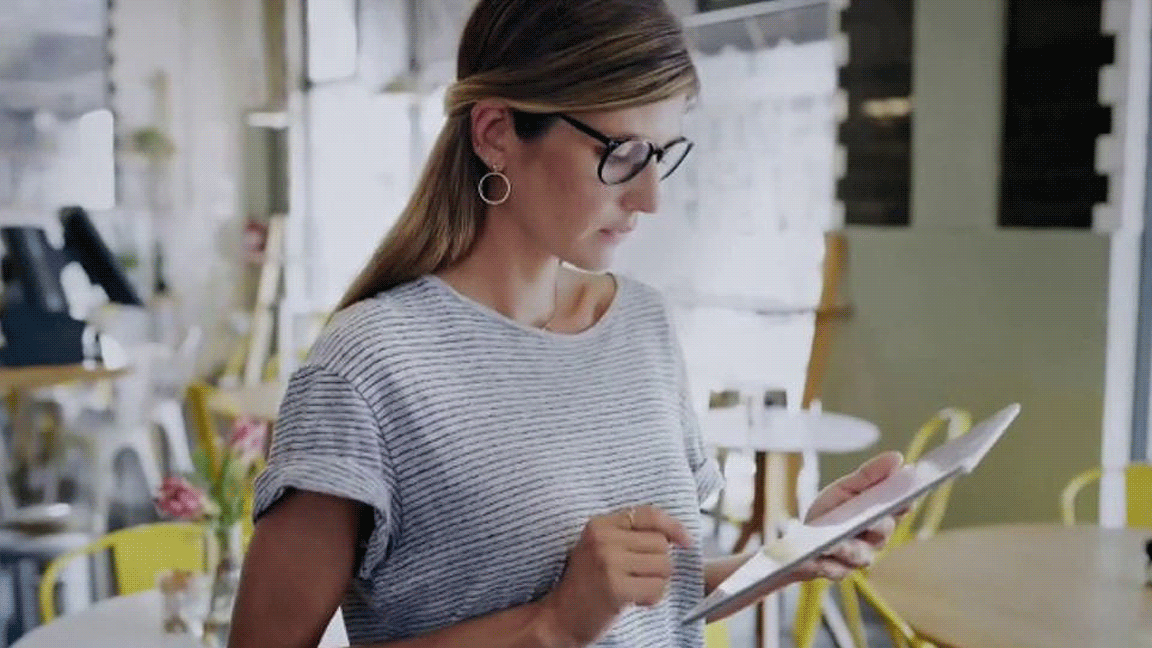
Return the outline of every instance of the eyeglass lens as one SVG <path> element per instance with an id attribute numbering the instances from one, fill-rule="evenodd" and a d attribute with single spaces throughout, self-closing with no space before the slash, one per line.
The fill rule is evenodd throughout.
<path id="1" fill-rule="evenodd" d="M 642 172 L 652 157 L 656 157 L 659 176 L 661 180 L 667 177 L 681 164 L 691 147 L 690 143 L 685 140 L 677 141 L 664 149 L 662 155 L 657 154 L 652 145 L 641 140 L 626 140 L 618 145 L 606 156 L 601 167 L 601 179 L 607 184 L 618 184 L 629 180 Z"/>

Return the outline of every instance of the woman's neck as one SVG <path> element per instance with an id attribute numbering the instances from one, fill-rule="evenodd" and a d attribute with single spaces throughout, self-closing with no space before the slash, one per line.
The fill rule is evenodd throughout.
<path id="1" fill-rule="evenodd" d="M 509 236 L 498 236 L 486 227 L 468 255 L 455 265 L 436 274 L 459 292 L 518 322 L 535 327 L 543 327 L 556 318 L 559 304 L 564 301 L 559 297 L 567 292 L 567 274 L 556 257 L 537 251 L 526 241 L 513 241 Z"/>

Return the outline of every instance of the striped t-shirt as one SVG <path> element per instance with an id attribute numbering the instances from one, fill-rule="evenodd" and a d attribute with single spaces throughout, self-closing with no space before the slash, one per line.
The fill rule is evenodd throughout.
<path id="1" fill-rule="evenodd" d="M 673 548 L 674 573 L 664 599 L 656 607 L 629 607 L 596 646 L 638 648 L 695 648 L 702 645 L 702 624 L 680 624 L 680 619 L 704 594 L 700 502 L 721 486 L 719 470 L 705 452 L 685 382 L 683 359 L 664 301 L 653 288 L 620 276 L 612 304 L 591 328 L 576 334 L 558 334 L 526 326 L 460 294 L 436 276 L 426 276 L 346 308 L 331 321 L 291 380 L 280 409 L 267 468 L 256 483 L 256 516 L 261 515 L 290 487 L 366 502 L 374 511 L 374 527 L 363 545 L 353 584 L 343 603 L 344 622 L 353 643 L 385 642 L 415 636 L 534 600 L 551 591 L 563 572 L 567 556 L 590 517 L 641 504 L 654 504 L 682 522 L 697 541 L 690 549 Z"/>

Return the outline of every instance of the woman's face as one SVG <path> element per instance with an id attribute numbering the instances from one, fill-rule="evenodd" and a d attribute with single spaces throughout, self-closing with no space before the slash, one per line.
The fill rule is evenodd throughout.
<path id="1" fill-rule="evenodd" d="M 514 136 L 505 139 L 504 172 L 511 180 L 512 190 L 507 202 L 490 210 L 489 218 L 507 219 L 507 223 L 520 231 L 527 243 L 550 255 L 586 270 L 599 271 L 609 268 L 616 248 L 637 225 L 638 213 L 655 213 L 659 205 L 659 169 L 654 157 L 639 174 L 622 184 L 606 185 L 599 179 L 598 168 L 606 145 L 561 118 L 542 135 L 526 142 Z M 636 137 L 663 147 L 681 136 L 687 97 L 680 97 L 637 107 L 602 112 L 574 113 L 569 115 L 612 139 Z M 505 188 L 497 180 L 489 186 L 491 194 L 498 197 Z"/>

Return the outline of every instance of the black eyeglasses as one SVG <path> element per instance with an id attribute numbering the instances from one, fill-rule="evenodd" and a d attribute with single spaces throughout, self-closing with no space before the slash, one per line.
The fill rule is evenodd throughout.
<path id="1" fill-rule="evenodd" d="M 677 138 L 662 148 L 648 141 L 637 138 L 612 138 L 576 119 L 561 113 L 557 113 L 558 117 L 564 120 L 577 129 L 601 142 L 606 148 L 598 167 L 598 177 L 606 185 L 615 185 L 624 183 L 639 175 L 654 157 L 659 170 L 660 181 L 666 178 L 679 167 L 693 146 L 691 141 L 683 137 Z"/>

